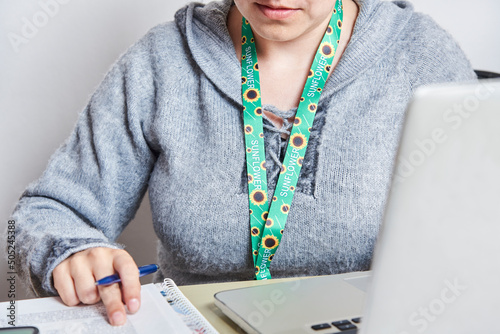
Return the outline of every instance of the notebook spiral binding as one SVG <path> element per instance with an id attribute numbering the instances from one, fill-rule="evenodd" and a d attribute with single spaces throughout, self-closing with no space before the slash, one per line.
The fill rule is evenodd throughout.
<path id="1" fill-rule="evenodd" d="M 161 285 L 162 290 L 167 301 L 182 318 L 184 322 L 194 333 L 205 334 L 220 334 L 213 327 L 193 305 L 189 302 L 176 285 L 173 280 L 166 277 Z"/>

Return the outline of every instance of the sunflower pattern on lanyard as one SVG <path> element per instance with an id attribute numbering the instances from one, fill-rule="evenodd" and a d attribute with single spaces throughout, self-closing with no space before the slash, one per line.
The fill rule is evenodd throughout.
<path id="1" fill-rule="evenodd" d="M 320 96 L 331 68 L 340 37 L 343 19 L 343 8 L 341 0 L 336 0 L 331 19 L 316 53 L 302 94 L 283 163 L 271 205 L 268 204 L 266 167 L 265 162 L 265 155 L 259 70 L 254 37 L 249 22 L 243 17 L 242 22 L 242 46 L 241 69 L 242 95 L 246 152 L 246 165 L 248 177 L 249 211 L 250 215 L 250 231 L 255 272 L 255 279 L 271 279 L 269 266 L 280 243 L 283 235 L 286 221 L 291 209 L 292 201 L 303 162 L 312 126 L 317 109 Z"/>

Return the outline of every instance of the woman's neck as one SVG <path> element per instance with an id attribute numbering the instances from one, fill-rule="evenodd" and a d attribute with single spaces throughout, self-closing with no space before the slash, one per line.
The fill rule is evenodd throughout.
<path id="1" fill-rule="evenodd" d="M 265 39 L 254 32 L 256 43 L 261 85 L 261 98 L 263 104 L 271 104 L 282 110 L 288 110 L 298 106 L 299 101 L 309 70 L 330 18 L 328 20 L 295 39 L 287 41 Z M 350 0 L 344 0 L 344 22 L 339 45 L 332 65 L 333 69 L 338 62 L 349 41 L 357 15 L 358 9 L 356 4 Z M 242 15 L 234 5 L 230 10 L 227 23 L 229 32 L 235 47 L 236 54 L 241 60 L 241 23 Z"/>

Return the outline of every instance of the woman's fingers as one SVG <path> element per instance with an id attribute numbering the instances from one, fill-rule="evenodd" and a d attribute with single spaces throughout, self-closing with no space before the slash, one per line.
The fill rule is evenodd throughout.
<path id="1" fill-rule="evenodd" d="M 140 306 L 140 295 L 141 289 L 139 277 L 139 271 L 137 265 L 128 253 L 126 253 L 119 256 L 115 257 L 114 262 L 114 266 L 116 271 L 120 275 L 121 281 L 121 286 L 123 302 L 127 305 L 127 309 L 132 313 L 137 312 Z"/>
<path id="2" fill-rule="evenodd" d="M 126 318 L 124 302 L 131 313 L 136 313 L 140 306 L 140 285 L 138 269 L 133 259 L 126 251 L 107 248 L 99 247 L 85 250 L 74 254 L 59 264 L 53 272 L 54 285 L 64 303 L 70 306 L 74 306 L 81 302 L 87 304 L 93 304 L 102 300 L 106 308 L 110 323 L 115 326 L 125 324 Z M 116 283 L 108 286 L 95 286 L 95 281 L 116 273 L 120 274 L 121 284 Z"/>
<path id="3" fill-rule="evenodd" d="M 129 311 L 133 313 L 138 310 L 140 302 L 140 284 L 137 266 L 131 256 L 126 251 L 118 251 L 113 253 L 112 272 L 109 272 L 109 267 L 96 264 L 95 270 L 96 280 L 100 279 L 107 276 L 116 273 L 120 274 L 121 284 L 116 283 L 106 286 L 99 286 L 98 290 L 107 312 L 109 320 L 112 325 L 123 325 L 126 321 L 126 312 L 124 306 L 124 302 L 135 309 Z"/>
<path id="4" fill-rule="evenodd" d="M 114 326 L 118 326 L 126 324 L 126 314 L 124 306 L 122 300 L 121 290 L 118 283 L 116 283 L 106 286 L 98 286 L 99 293 L 104 304 L 107 312 L 110 323 Z"/>
<path id="5" fill-rule="evenodd" d="M 71 276 L 70 272 L 69 259 L 67 259 L 62 262 L 53 270 L 53 274 L 54 286 L 62 300 L 66 305 L 70 306 L 74 306 L 80 303 L 75 289 L 74 282 Z"/>
<path id="6" fill-rule="evenodd" d="M 95 285 L 94 274 L 92 268 L 93 264 L 85 254 L 78 253 L 70 258 L 70 270 L 71 276 L 73 280 L 77 296 L 80 301 L 85 304 L 94 304 L 98 302 L 100 298 L 97 288 Z"/>

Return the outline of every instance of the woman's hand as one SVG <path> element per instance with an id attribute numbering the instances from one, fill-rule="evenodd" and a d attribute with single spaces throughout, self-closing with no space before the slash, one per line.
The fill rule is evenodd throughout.
<path id="1" fill-rule="evenodd" d="M 125 304 L 129 312 L 133 313 L 137 312 L 140 306 L 140 285 L 138 268 L 131 256 L 126 251 L 101 247 L 88 249 L 74 254 L 59 264 L 53 271 L 54 286 L 65 304 L 69 306 L 75 306 L 81 302 L 85 304 L 93 304 L 102 300 L 106 308 L 109 320 L 112 325 L 117 326 L 125 324 L 126 318 Z M 118 282 L 107 286 L 95 286 L 95 281 L 118 272 L 121 279 L 121 287 Z"/>

